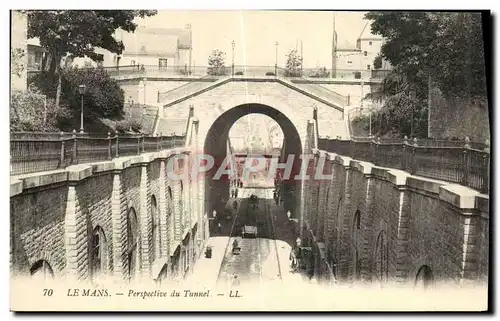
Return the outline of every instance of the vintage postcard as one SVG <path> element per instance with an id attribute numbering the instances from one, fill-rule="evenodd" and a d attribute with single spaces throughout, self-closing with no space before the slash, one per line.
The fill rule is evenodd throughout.
<path id="1" fill-rule="evenodd" d="M 10 119 L 10 309 L 14 311 L 488 311 L 490 220 L 490 140 L 488 91 L 490 87 L 490 12 L 286 11 L 62 10 L 11 10 Z"/>

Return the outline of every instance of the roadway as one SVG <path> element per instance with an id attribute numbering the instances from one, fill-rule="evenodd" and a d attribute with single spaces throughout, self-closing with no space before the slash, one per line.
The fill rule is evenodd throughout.
<path id="1" fill-rule="evenodd" d="M 229 239 L 222 262 L 217 280 L 217 284 L 222 285 L 230 285 L 236 274 L 242 285 L 247 284 L 262 285 L 281 281 L 281 269 L 277 246 L 272 212 L 270 206 L 273 200 L 272 195 L 272 188 L 246 188 L 240 189 L 240 205 L 233 218 Z M 245 224 L 250 225 L 257 226 L 258 230 L 256 238 L 242 238 L 242 228 Z M 232 254 L 232 244 L 236 238 L 241 248 L 240 254 Z M 249 201 L 249 197 L 253 194 L 259 198 L 259 203 L 255 210 Z"/>

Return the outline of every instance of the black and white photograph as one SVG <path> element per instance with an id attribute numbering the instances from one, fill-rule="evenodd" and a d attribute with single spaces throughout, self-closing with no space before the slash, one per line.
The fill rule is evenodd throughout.
<path id="1" fill-rule="evenodd" d="M 488 311 L 491 230 L 490 225 L 491 157 L 492 20 L 490 11 L 421 11 L 325 10 L 63 10 L 10 10 L 10 218 L 10 311 L 282 311 L 352 312 L 357 311 Z"/>

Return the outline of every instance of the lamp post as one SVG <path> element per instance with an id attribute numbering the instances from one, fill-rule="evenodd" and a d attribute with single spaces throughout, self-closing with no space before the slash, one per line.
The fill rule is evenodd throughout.
<path id="1" fill-rule="evenodd" d="M 276 41 L 275 46 L 276 46 L 275 55 L 275 76 L 277 76 L 277 72 L 278 60 L 278 49 L 279 43 L 280 42 Z"/>
<path id="2" fill-rule="evenodd" d="M 235 46 L 235 42 L 233 39 L 232 44 L 232 76 L 234 76 L 234 52 Z"/>
<path id="3" fill-rule="evenodd" d="M 146 105 L 146 83 L 147 79 L 145 78 L 143 78 L 143 83 L 144 89 L 143 91 L 144 105 Z"/>
<path id="4" fill-rule="evenodd" d="M 83 85 L 79 85 L 79 90 L 81 101 L 81 116 L 80 133 L 84 133 L 83 118 L 83 97 L 85 93 L 86 87 L 86 86 L 82 84 Z"/>

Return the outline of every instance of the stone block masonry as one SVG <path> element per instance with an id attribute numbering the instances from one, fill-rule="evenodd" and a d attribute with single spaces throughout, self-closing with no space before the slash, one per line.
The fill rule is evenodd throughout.
<path id="1" fill-rule="evenodd" d="M 196 187 L 197 181 L 181 184 L 168 178 L 166 162 L 175 155 L 182 154 L 187 158 L 191 150 L 184 148 L 169 150 L 132 157 L 120 158 L 107 162 L 72 166 L 63 170 L 13 177 L 11 185 L 11 248 L 10 255 L 12 276 L 35 274 L 42 269 L 58 278 L 86 280 L 102 277 L 114 277 L 120 280 L 128 280 L 132 278 L 157 279 L 160 271 L 167 270 L 176 275 L 170 268 L 171 252 L 180 246 L 180 237 L 186 230 L 188 234 L 195 225 L 202 216 L 198 211 L 199 206 L 182 207 L 189 202 L 190 189 Z M 183 222 L 194 226 L 182 226 Z M 188 235 L 187 240 L 194 239 Z"/>
<path id="2" fill-rule="evenodd" d="M 317 227 L 309 221 L 305 222 L 304 243 L 321 242 L 312 248 L 325 248 L 326 254 L 320 263 L 324 267 L 327 262 L 332 271 L 316 268 L 321 273 L 333 273 L 338 282 L 361 282 L 413 286 L 422 282 L 433 285 L 461 285 L 487 281 L 488 271 L 489 217 L 489 197 L 467 187 L 410 175 L 405 171 L 378 167 L 373 164 L 322 151 L 312 150 L 316 158 L 324 157 L 331 168 L 331 178 L 305 184 L 306 218 L 316 219 Z M 319 198 L 319 207 L 314 200 Z M 318 274 L 317 279 L 324 278 Z"/>

